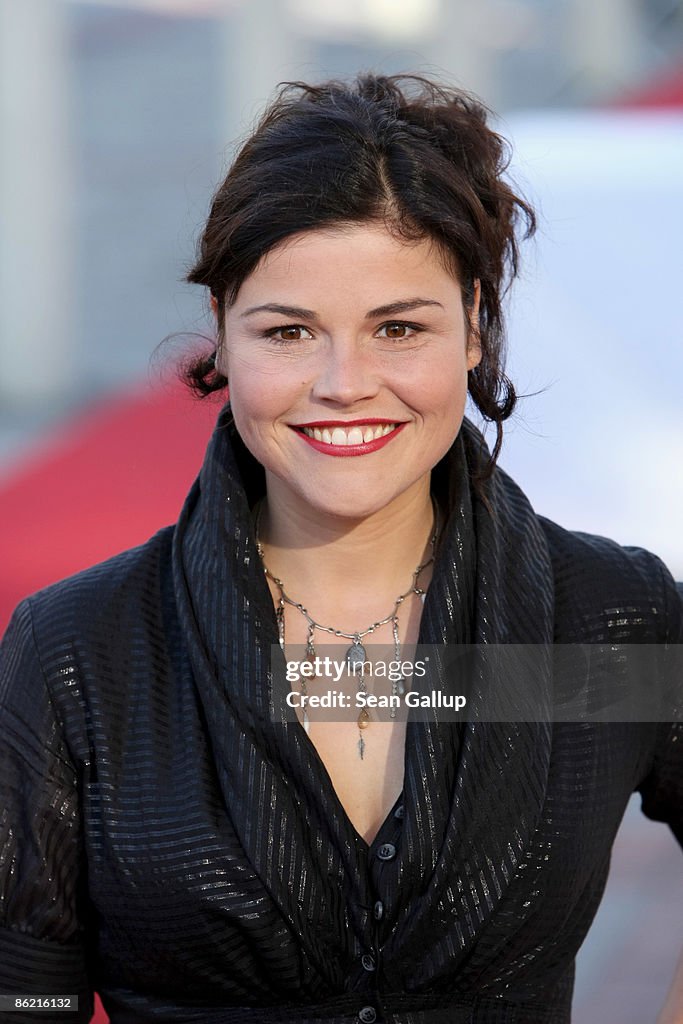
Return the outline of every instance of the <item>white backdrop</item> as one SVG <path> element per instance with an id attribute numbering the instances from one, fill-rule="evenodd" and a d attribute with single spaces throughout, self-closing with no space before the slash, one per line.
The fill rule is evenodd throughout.
<path id="1" fill-rule="evenodd" d="M 519 482 L 539 512 L 570 528 L 605 534 L 625 544 L 637 544 L 654 550 L 683 579 L 683 402 L 683 115 L 617 112 L 518 114 L 500 127 L 516 150 L 511 174 L 541 213 L 537 239 L 525 247 L 523 279 L 517 282 L 511 302 L 509 368 L 520 392 L 544 391 L 523 401 L 508 430 L 501 463 Z"/>

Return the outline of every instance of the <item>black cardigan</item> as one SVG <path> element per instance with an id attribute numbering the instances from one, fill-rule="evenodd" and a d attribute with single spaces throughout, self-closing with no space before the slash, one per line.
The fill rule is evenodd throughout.
<path id="1" fill-rule="evenodd" d="M 209 1024 L 382 1021 L 394 1024 L 562 1024 L 569 1021 L 575 955 L 595 914 L 605 885 L 612 843 L 631 792 L 641 790 L 645 814 L 669 823 L 683 844 L 683 723 L 482 722 L 474 711 L 468 723 L 408 721 L 403 794 L 369 847 L 351 826 L 312 743 L 297 723 L 284 724 L 282 696 L 270 672 L 271 644 L 278 642 L 273 608 L 254 545 L 249 507 L 259 489 L 225 410 L 177 526 L 163 529 L 147 543 L 34 595 L 17 608 L 0 656 L 0 992 L 80 995 L 79 1012 L 54 1014 L 55 1021 L 88 1021 L 95 988 L 114 1023 L 199 1021 Z M 683 642 L 681 597 L 663 563 L 649 553 L 564 529 L 536 516 L 515 484 L 499 470 L 488 488 L 488 508 L 466 485 L 481 456 L 480 440 L 468 424 L 433 479 L 451 491 L 451 513 L 424 608 L 420 641 L 432 644 L 675 644 Z M 553 673 L 547 665 L 537 682 L 540 702 L 553 706 Z M 0 1013 L 0 1021 L 47 1021 L 51 1015 Z M 653 666 L 652 706 L 660 701 L 660 681 Z M 589 672 L 580 685 L 595 692 L 600 682 Z M 502 683 L 514 691 L 514 673 Z"/>

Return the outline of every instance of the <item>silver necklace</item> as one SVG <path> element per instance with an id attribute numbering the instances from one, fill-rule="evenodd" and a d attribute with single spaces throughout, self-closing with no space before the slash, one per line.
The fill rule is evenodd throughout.
<path id="1" fill-rule="evenodd" d="M 396 598 L 392 611 L 384 618 L 373 623 L 363 630 L 351 633 L 317 622 L 303 605 L 293 599 L 286 593 L 283 581 L 273 574 L 266 564 L 260 536 L 261 518 L 263 503 L 259 502 L 256 512 L 255 525 L 255 537 L 257 550 L 262 562 L 265 575 L 275 583 L 279 593 L 276 615 L 280 648 L 285 651 L 285 605 L 289 604 L 303 615 L 307 623 L 306 660 L 302 664 L 311 664 L 316 656 L 314 637 L 316 629 L 338 637 L 352 641 L 345 654 L 347 666 L 357 680 L 357 693 L 365 693 L 367 689 L 364 676 L 364 669 L 367 653 L 362 640 L 382 626 L 391 622 L 395 661 L 400 662 L 400 648 L 398 611 L 403 602 L 412 594 L 425 598 L 426 591 L 418 586 L 418 579 L 423 570 L 434 562 L 436 544 L 439 532 L 438 507 L 433 500 L 434 522 L 430 543 L 431 549 L 430 557 L 423 563 L 419 564 L 413 572 L 410 587 Z M 358 715 L 357 722 L 359 733 L 357 748 L 360 759 L 364 759 L 365 743 L 363 732 L 372 720 L 367 708 L 363 707 Z M 308 735 L 310 725 L 306 704 L 304 701 L 303 726 Z M 392 681 L 392 696 L 403 692 L 398 681 Z M 302 697 L 307 695 L 306 679 L 302 674 L 300 685 Z M 396 718 L 396 712 L 394 706 L 390 710 L 390 718 Z"/>

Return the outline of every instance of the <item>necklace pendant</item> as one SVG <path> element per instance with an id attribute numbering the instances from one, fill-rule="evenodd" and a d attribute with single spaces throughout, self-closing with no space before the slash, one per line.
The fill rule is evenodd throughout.
<path id="1" fill-rule="evenodd" d="M 362 665 L 366 660 L 366 649 L 360 641 L 360 639 L 356 639 L 347 650 L 346 655 L 346 661 L 348 667 L 353 673 L 356 665 Z"/>
<path id="2" fill-rule="evenodd" d="M 413 574 L 410 588 L 395 599 L 393 610 L 389 615 L 360 632 L 352 634 L 316 622 L 301 602 L 294 601 L 285 591 L 283 581 L 270 572 L 265 562 L 264 552 L 260 537 L 260 529 L 263 501 L 257 504 L 254 528 L 256 547 L 265 575 L 278 587 L 279 595 L 276 610 L 276 617 L 280 647 L 285 653 L 285 605 L 289 604 L 303 616 L 307 623 L 307 639 L 305 655 L 300 666 L 305 666 L 307 675 L 316 658 L 314 638 L 316 629 L 323 630 L 337 637 L 343 637 L 353 640 L 346 653 L 346 664 L 348 672 L 356 678 L 357 692 L 367 692 L 364 677 L 364 666 L 367 660 L 367 653 L 361 638 L 373 633 L 381 626 L 391 622 L 396 662 L 400 660 L 400 641 L 398 612 L 407 597 L 413 593 L 425 601 L 426 592 L 418 586 L 419 574 L 435 561 L 437 541 L 440 533 L 439 508 L 432 498 L 434 520 L 431 538 L 431 555 L 425 562 L 418 565 Z M 359 734 L 357 747 L 360 759 L 364 759 L 365 743 L 362 732 L 371 723 L 371 716 L 364 707 L 357 718 Z M 392 685 L 392 695 L 406 693 L 406 680 L 402 679 Z M 310 724 L 306 707 L 304 707 L 302 718 L 304 729 L 308 733 Z M 306 695 L 306 681 L 301 679 L 301 694 Z M 396 717 L 393 708 L 390 718 Z"/>

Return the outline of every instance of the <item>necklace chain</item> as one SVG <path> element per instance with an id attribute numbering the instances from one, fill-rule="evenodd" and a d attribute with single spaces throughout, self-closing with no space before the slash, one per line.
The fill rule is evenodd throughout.
<path id="1" fill-rule="evenodd" d="M 417 581 L 422 571 L 433 563 L 436 543 L 438 535 L 438 518 L 435 505 L 434 528 L 430 541 L 431 554 L 427 561 L 417 566 L 413 573 L 411 584 L 407 591 L 397 597 L 392 611 L 384 618 L 368 626 L 365 630 L 353 632 L 346 632 L 331 626 L 326 626 L 314 620 L 302 603 L 294 601 L 285 591 L 283 581 L 273 574 L 267 566 L 260 537 L 260 528 L 262 505 L 260 502 L 257 511 L 255 526 L 256 547 L 263 564 L 265 575 L 273 581 L 279 589 L 282 600 L 297 609 L 305 618 L 311 627 L 328 633 L 340 638 L 349 639 L 358 642 L 395 618 L 400 605 L 412 594 L 423 596 L 427 591 L 417 586 Z"/>
<path id="2" fill-rule="evenodd" d="M 314 633 L 316 629 L 339 638 L 350 639 L 352 643 L 346 654 L 347 663 L 358 680 L 357 692 L 362 693 L 366 690 L 362 666 L 366 658 L 366 652 L 361 641 L 387 623 L 391 623 L 394 645 L 394 654 L 396 661 L 400 661 L 400 651 L 398 609 L 411 594 L 424 597 L 426 591 L 418 586 L 418 579 L 423 570 L 434 562 L 436 545 L 439 533 L 438 505 L 432 500 L 434 515 L 433 528 L 430 540 L 431 552 L 429 559 L 417 566 L 412 575 L 410 588 L 396 598 L 392 611 L 384 618 L 373 623 L 365 629 L 351 633 L 317 622 L 302 603 L 294 600 L 286 593 L 283 581 L 268 569 L 260 537 L 260 531 L 263 501 L 257 505 L 255 521 L 255 542 L 265 575 L 278 587 L 279 597 L 276 615 L 280 645 L 284 652 L 285 642 L 285 604 L 289 604 L 301 613 L 308 623 L 306 654 L 308 658 L 315 658 Z M 362 709 L 357 720 L 359 731 L 358 749 L 359 757 L 363 759 L 365 747 L 363 732 L 371 720 L 367 708 Z M 309 731 L 308 714 L 304 705 L 303 721 L 305 732 Z M 306 683 L 302 676 L 301 685 L 302 696 L 306 694 Z M 392 693 L 398 693 L 398 683 L 392 683 Z M 395 719 L 395 711 L 392 707 L 390 717 Z"/>

